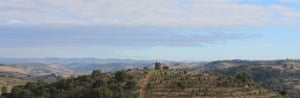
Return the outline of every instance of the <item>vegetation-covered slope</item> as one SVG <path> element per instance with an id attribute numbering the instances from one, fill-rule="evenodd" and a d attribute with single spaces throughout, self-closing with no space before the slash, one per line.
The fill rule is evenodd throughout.
<path id="1" fill-rule="evenodd" d="M 135 78 L 139 77 L 132 77 L 134 76 L 130 73 L 123 71 L 115 73 L 116 74 L 103 73 L 100 71 L 94 71 L 91 75 L 79 76 L 81 77 L 60 80 L 54 83 L 48 84 L 42 81 L 34 82 L 29 83 L 24 86 L 17 86 L 13 88 L 10 94 L 6 94 L 1 97 L 14 98 L 109 98 L 138 97 L 138 92 L 137 85 L 136 81 L 139 81 Z"/>
<path id="2" fill-rule="evenodd" d="M 72 75 L 75 75 L 73 71 L 63 68 L 56 64 L 51 64 L 33 63 L 0 63 L 0 75 L 7 76 L 16 77 L 28 80 L 41 80 L 49 82 L 55 82 L 57 79 L 65 77 L 68 77 Z"/>
<path id="3" fill-rule="evenodd" d="M 221 97 L 219 98 L 228 97 L 270 97 L 281 96 L 278 94 L 273 92 L 256 85 L 252 80 L 249 75 L 245 73 L 241 73 L 234 77 L 229 77 L 217 74 L 208 74 L 204 73 L 188 72 L 172 70 L 143 70 L 125 71 L 121 71 L 114 73 L 103 73 L 99 70 L 94 72 L 90 75 L 80 76 L 76 78 L 64 79 L 50 84 L 39 81 L 40 82 L 35 82 L 29 83 L 24 86 L 18 86 L 13 88 L 11 94 L 5 94 L 1 97 L 12 98 L 139 98 L 182 98 L 191 97 L 195 98 L 204 97 Z"/>
<path id="4" fill-rule="evenodd" d="M 1 76 L 0 77 L 0 83 L 1 93 L 6 93 L 10 92 L 13 87 L 16 86 L 20 85 L 24 85 L 29 82 L 33 82 L 32 81 L 21 79 L 13 77 Z"/>
<path id="5" fill-rule="evenodd" d="M 228 77 L 223 75 L 217 74 L 212 74 L 192 72 L 177 71 L 171 70 L 166 71 L 155 71 L 151 73 L 151 80 L 149 84 L 147 91 L 147 97 L 150 98 L 204 98 L 209 97 L 207 98 L 216 97 L 222 98 L 235 97 L 263 97 L 263 98 L 267 97 L 271 97 L 280 96 L 278 94 L 271 91 L 265 89 L 255 84 L 247 73 L 240 73 L 233 77 Z"/>
<path id="6" fill-rule="evenodd" d="M 217 72 L 219 72 L 222 74 L 224 74 L 232 76 L 241 71 L 244 71 L 250 74 L 254 81 L 261 85 L 265 87 L 273 90 L 289 97 L 300 97 L 300 72 L 299 68 L 300 66 L 295 64 L 283 63 L 285 64 L 278 64 L 262 65 L 258 64 L 254 65 L 245 65 L 222 70 L 218 70 Z"/>

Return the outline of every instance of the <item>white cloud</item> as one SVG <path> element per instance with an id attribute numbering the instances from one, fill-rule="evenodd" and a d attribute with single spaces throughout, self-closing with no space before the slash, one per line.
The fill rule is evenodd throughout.
<path id="1" fill-rule="evenodd" d="M 274 22 L 274 24 L 281 25 L 286 25 L 295 27 L 295 26 L 299 25 L 300 21 L 299 19 L 300 17 L 300 12 L 293 8 L 288 7 L 280 5 L 272 5 L 271 7 L 270 5 L 270 10 L 271 8 L 274 13 L 274 17 L 278 20 Z"/>
<path id="2" fill-rule="evenodd" d="M 259 44 L 253 46 L 256 48 L 271 48 L 272 46 L 272 44 L 268 43 L 257 43 Z"/>
<path id="3" fill-rule="evenodd" d="M 282 17 L 289 18 L 299 18 L 300 16 L 300 12 L 296 11 L 295 9 L 279 5 L 272 5 L 270 8 L 279 13 Z"/>
<path id="4" fill-rule="evenodd" d="M 90 46 L 96 46 L 129 47 L 154 47 L 158 46 L 179 47 L 197 47 L 209 44 L 217 43 L 221 43 L 229 41 L 241 40 L 248 39 L 256 38 L 256 35 L 239 33 L 223 33 L 215 32 L 211 33 L 198 30 L 190 31 L 178 29 L 144 28 L 130 28 L 122 27 L 124 28 L 110 27 L 71 27 L 67 28 L 41 27 L 33 27 L 39 29 L 17 27 L 5 28 L 0 27 L 1 31 L 0 36 L 0 41 L 1 47 L 34 47 L 57 46 L 83 46 L 81 47 Z"/>
<path id="5" fill-rule="evenodd" d="M 300 1 L 298 0 L 280 0 L 278 1 L 289 3 L 296 3 L 300 4 Z"/>
<path id="6" fill-rule="evenodd" d="M 182 0 L 14 0 L 14 2 L 9 1 L 0 1 L 0 12 L 1 10 L 0 20 L 5 19 L 22 20 L 22 22 L 29 25 L 46 24 L 60 25 L 67 24 L 76 24 L 99 25 L 109 25 L 132 26 L 147 26 L 170 27 L 220 27 L 243 26 L 258 26 L 277 25 L 290 24 L 290 22 L 296 20 L 296 17 L 299 17 L 299 13 L 295 11 L 283 12 L 287 10 L 278 10 L 274 11 L 275 7 L 266 7 L 259 5 L 241 4 L 239 0 L 188 0 L 183 2 Z M 282 13 L 281 17 L 278 19 L 273 17 L 278 13 Z M 288 20 L 290 21 L 282 21 L 279 19 L 284 19 Z"/>

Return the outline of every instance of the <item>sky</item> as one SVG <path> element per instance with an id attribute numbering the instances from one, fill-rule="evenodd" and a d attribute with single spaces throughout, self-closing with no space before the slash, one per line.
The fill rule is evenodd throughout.
<path id="1" fill-rule="evenodd" d="M 71 58 L 114 58 L 156 60 L 197 61 L 227 60 L 232 59 L 262 60 L 285 59 L 300 59 L 300 55 L 298 52 L 300 48 L 300 0 L 0 0 L 0 58 L 43 58 L 48 57 Z"/>

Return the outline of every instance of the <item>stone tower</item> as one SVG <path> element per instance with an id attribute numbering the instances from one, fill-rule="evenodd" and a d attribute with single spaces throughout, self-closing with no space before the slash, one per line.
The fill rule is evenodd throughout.
<path id="1" fill-rule="evenodd" d="M 162 70 L 164 65 L 164 64 L 160 62 L 156 62 L 155 65 L 155 69 L 158 70 Z"/>

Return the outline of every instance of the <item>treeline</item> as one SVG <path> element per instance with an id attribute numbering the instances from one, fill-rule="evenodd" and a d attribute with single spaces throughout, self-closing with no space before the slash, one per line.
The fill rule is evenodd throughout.
<path id="1" fill-rule="evenodd" d="M 125 71 L 120 71 L 113 74 L 109 73 L 104 73 L 103 74 L 101 70 L 94 70 L 91 75 L 80 76 L 76 78 L 64 79 L 58 81 L 54 83 L 49 84 L 45 82 L 41 81 L 27 83 L 25 86 L 17 86 L 12 89 L 11 93 L 4 93 L 0 98 L 137 98 L 138 96 L 138 88 L 136 80 L 133 76 L 133 75 Z"/>

